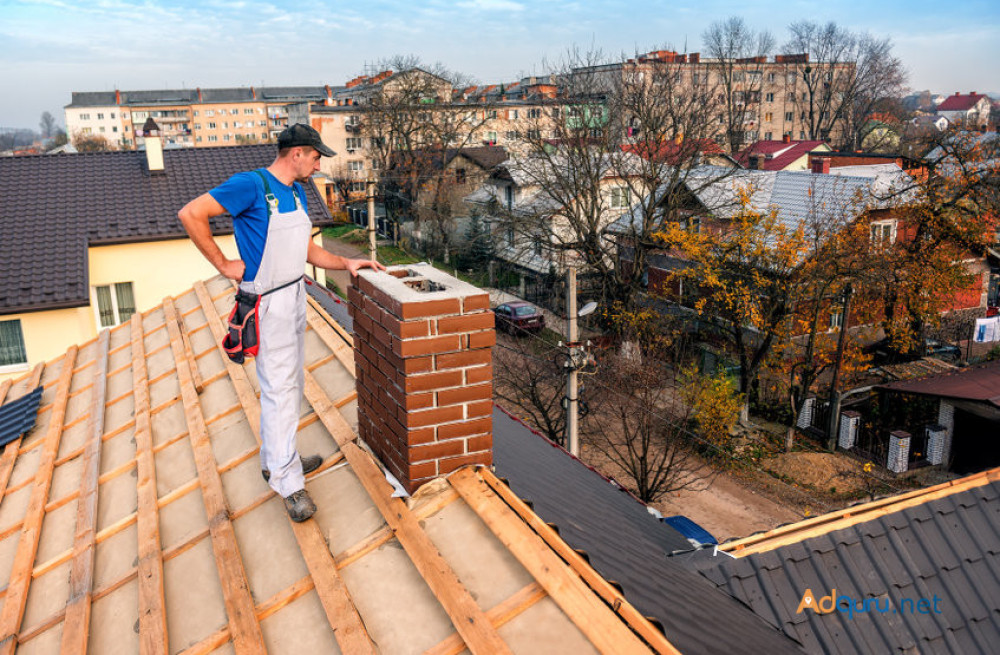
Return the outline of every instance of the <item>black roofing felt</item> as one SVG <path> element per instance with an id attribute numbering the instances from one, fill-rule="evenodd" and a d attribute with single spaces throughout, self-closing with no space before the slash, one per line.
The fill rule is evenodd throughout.
<path id="1" fill-rule="evenodd" d="M 799 645 L 768 625 L 746 607 L 721 592 L 683 563 L 667 557 L 671 552 L 692 547 L 682 535 L 650 514 L 640 502 L 501 410 L 494 409 L 494 462 L 498 475 L 507 479 L 512 490 L 531 504 L 541 519 L 557 525 L 561 536 L 570 546 L 587 552 L 591 565 L 606 579 L 620 584 L 627 599 L 643 614 L 657 619 L 665 628 L 666 637 L 683 653 L 714 653 L 802 653 Z"/>
<path id="2" fill-rule="evenodd" d="M 17 399 L 0 406 L 0 445 L 6 444 L 16 439 L 30 430 L 34 427 L 43 390 L 41 385 L 32 391 Z"/>
<path id="3" fill-rule="evenodd" d="M 809 653 L 996 653 L 1000 647 L 1000 482 L 993 482 L 801 542 L 737 559 L 719 557 L 712 565 L 703 559 L 697 564 L 707 578 L 738 599 L 747 603 L 763 618 L 803 644 Z M 797 610 L 805 589 L 811 589 L 816 598 L 829 595 L 831 589 L 854 599 L 876 598 L 887 612 L 872 611 L 848 615 L 839 611 L 826 614 Z M 919 599 L 928 599 L 927 614 L 917 611 Z M 939 613 L 934 613 L 933 598 L 937 597 Z"/>
<path id="4" fill-rule="evenodd" d="M 269 165 L 277 152 L 273 144 L 209 148 L 168 149 L 163 152 L 165 173 L 150 176 L 144 151 L 128 151 L 0 158 L 0 252 L 0 314 L 55 308 L 84 306 L 89 304 L 87 246 L 187 238 L 176 212 L 187 202 L 226 180 L 232 174 Z M 327 225 L 332 220 L 313 184 L 306 185 L 310 217 L 315 225 Z M 211 220 L 214 235 L 232 233 L 231 217 L 223 215 Z"/>

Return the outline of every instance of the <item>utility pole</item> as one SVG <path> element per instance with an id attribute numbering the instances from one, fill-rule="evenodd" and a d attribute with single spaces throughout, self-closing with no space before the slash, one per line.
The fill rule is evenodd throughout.
<path id="1" fill-rule="evenodd" d="M 849 315 L 850 301 L 853 289 L 849 282 L 844 289 L 840 332 L 832 376 L 829 405 L 827 449 L 832 452 L 836 449 L 841 399 L 837 386 L 842 359 L 845 346 Z"/>
<path id="2" fill-rule="evenodd" d="M 367 205 L 368 233 L 370 256 L 371 261 L 376 261 L 376 254 L 377 242 L 376 238 L 375 199 L 375 184 L 374 180 L 370 178 L 367 184 Z"/>
<path id="3" fill-rule="evenodd" d="M 567 302 L 566 306 L 567 318 L 567 343 L 568 355 L 567 359 L 566 414 L 566 421 L 567 447 L 572 456 L 579 457 L 578 429 L 578 369 L 577 364 L 578 348 L 576 277 L 576 269 L 571 264 L 567 269 Z"/>

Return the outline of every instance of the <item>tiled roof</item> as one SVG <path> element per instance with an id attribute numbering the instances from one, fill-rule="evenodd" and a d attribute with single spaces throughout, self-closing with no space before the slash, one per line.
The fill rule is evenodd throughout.
<path id="1" fill-rule="evenodd" d="M 684 564 L 670 558 L 671 552 L 689 550 L 692 546 L 681 534 L 652 515 L 639 501 L 503 411 L 494 410 L 494 458 L 497 474 L 508 479 L 511 489 L 530 504 L 539 517 L 557 527 L 559 536 L 575 549 L 585 552 L 591 565 L 605 578 L 619 584 L 626 598 L 644 615 L 657 619 L 671 643 L 684 653 L 800 653 L 798 645 L 752 614 L 746 607 L 724 596 Z"/>
<path id="2" fill-rule="evenodd" d="M 695 558 L 695 562 L 707 578 L 750 607 L 759 615 L 801 643 L 809 653 L 994 653 L 1000 638 L 1000 470 L 996 469 L 961 480 L 871 504 L 852 507 L 828 519 L 821 517 L 777 529 L 772 537 L 744 540 L 751 553 L 740 557 Z M 855 600 L 874 599 L 887 611 L 817 613 L 797 610 L 806 589 L 811 589 L 816 600 L 832 591 Z M 920 599 L 928 599 L 924 611 L 917 610 Z"/>
<path id="3" fill-rule="evenodd" d="M 314 100 L 327 98 L 326 86 L 249 87 L 200 88 L 201 98 L 199 102 L 199 88 L 189 89 L 123 90 L 119 91 L 121 106 L 162 104 L 192 104 L 265 101 Z M 104 91 L 100 92 L 72 92 L 71 101 L 66 107 L 111 106 L 118 104 L 115 91 Z M 330 86 L 331 93 L 335 94 L 345 90 L 344 86 Z"/>
<path id="4" fill-rule="evenodd" d="M 311 521 L 290 523 L 282 503 L 261 478 L 258 457 L 259 390 L 253 364 L 235 365 L 223 356 L 219 344 L 234 291 L 229 281 L 218 276 L 132 319 L 0 388 L 0 395 L 16 398 L 40 384 L 44 389 L 36 428 L 0 455 L 0 587 L 4 587 L 0 642 L 29 651 L 156 652 L 387 653 L 538 652 L 558 654 L 676 652 L 668 641 L 585 562 L 573 560 L 564 542 L 543 540 L 534 530 L 542 522 L 486 468 L 464 468 L 424 486 L 410 499 L 395 498 L 378 464 L 356 436 L 357 395 L 351 339 L 310 299 L 307 311 L 305 393 L 296 440 L 304 452 L 321 454 L 325 462 L 305 482 L 319 509 Z"/>
<path id="5" fill-rule="evenodd" d="M 964 111 L 972 109 L 979 101 L 987 96 L 975 93 L 965 94 L 959 94 L 957 93 L 947 97 L 941 104 L 936 107 L 937 111 Z"/>
<path id="6" fill-rule="evenodd" d="M 0 158 L 0 229 L 5 237 L 0 242 L 0 314 L 41 309 L 82 306 L 89 304 L 87 246 L 183 238 L 187 236 L 176 216 L 179 209 L 190 200 L 216 186 L 237 172 L 269 165 L 276 154 L 273 144 L 208 148 L 169 149 L 164 151 L 165 174 L 149 175 L 143 151 L 83 153 L 71 155 Z M 306 185 L 311 219 L 318 225 L 332 221 L 325 205 L 312 184 Z M 225 214 L 212 220 L 213 234 L 232 233 L 231 218 Z"/>
<path id="7" fill-rule="evenodd" d="M 787 143 L 781 140 L 766 140 L 757 142 L 741 153 L 737 157 L 738 162 L 744 166 L 748 166 L 750 155 L 758 154 L 765 157 L 763 170 L 774 171 L 784 170 L 788 166 L 810 152 L 825 145 L 824 141 L 817 140 L 791 141 Z"/>
<path id="8" fill-rule="evenodd" d="M 856 216 L 866 203 L 876 207 L 889 207 L 900 198 L 891 197 L 890 190 L 899 192 L 911 185 L 912 181 L 897 165 L 884 165 L 831 168 L 831 174 L 815 174 L 808 171 L 786 171 L 734 170 L 710 166 L 693 168 L 678 180 L 690 190 L 707 213 L 722 219 L 731 217 L 738 207 L 737 190 L 749 187 L 753 189 L 750 207 L 762 211 L 774 207 L 779 221 L 794 229 L 805 221 L 806 228 L 842 224 Z M 610 233 L 629 234 L 631 226 L 641 224 L 640 205 L 634 211 L 625 214 L 608 228 Z M 658 197 L 666 193 L 666 187 L 656 190 Z M 847 168 L 852 174 L 841 174 Z"/>

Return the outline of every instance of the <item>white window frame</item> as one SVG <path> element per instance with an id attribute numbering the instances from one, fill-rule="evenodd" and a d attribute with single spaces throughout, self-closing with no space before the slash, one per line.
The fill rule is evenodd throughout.
<path id="1" fill-rule="evenodd" d="M 631 206 L 630 197 L 630 189 L 627 187 L 619 186 L 610 189 L 610 206 L 613 208 L 627 208 Z"/>
<path id="2" fill-rule="evenodd" d="M 897 221 L 894 219 L 884 219 L 886 220 L 873 221 L 870 225 L 869 237 L 872 245 L 879 248 L 884 248 L 892 245 L 896 242 L 897 230 Z M 888 228 L 888 241 L 886 244 L 886 232 Z"/>
<path id="3" fill-rule="evenodd" d="M 111 283 L 104 285 L 93 285 L 90 290 L 91 294 L 91 305 L 94 311 L 95 320 L 95 324 L 98 331 L 119 325 L 131 318 L 130 316 L 123 320 L 120 315 L 120 310 L 117 299 L 117 291 L 116 287 L 121 284 L 129 284 L 132 288 L 132 293 L 133 303 L 137 304 L 135 298 L 135 286 L 133 282 L 127 281 L 128 282 Z M 112 305 L 112 311 L 115 322 L 113 326 L 106 326 L 102 325 L 100 314 L 100 310 L 97 292 L 97 287 L 108 287 Z M 133 307 L 134 311 L 138 313 L 138 307 Z"/>

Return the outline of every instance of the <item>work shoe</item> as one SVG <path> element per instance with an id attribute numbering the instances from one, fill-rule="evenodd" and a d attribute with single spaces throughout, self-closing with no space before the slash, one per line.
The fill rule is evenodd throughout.
<path id="1" fill-rule="evenodd" d="M 319 468 L 323 462 L 323 458 L 319 455 L 312 455 L 304 457 L 300 456 L 304 474 L 308 474 Z M 265 481 L 269 481 L 270 475 L 269 470 L 263 468 L 262 475 Z"/>
<path id="2" fill-rule="evenodd" d="M 308 520 L 315 512 L 317 508 L 306 490 L 302 489 L 291 494 L 284 498 L 285 505 L 291 519 L 296 522 L 302 522 Z"/>

